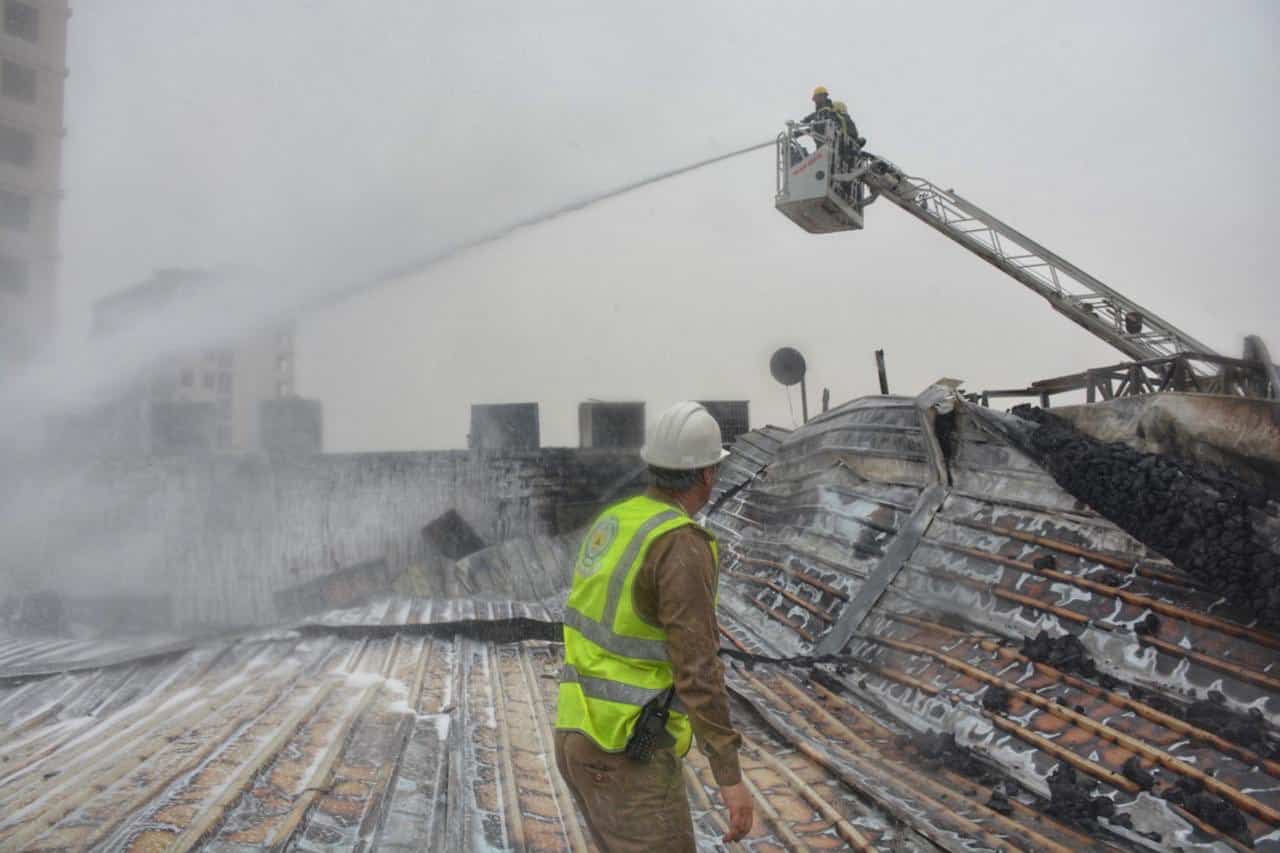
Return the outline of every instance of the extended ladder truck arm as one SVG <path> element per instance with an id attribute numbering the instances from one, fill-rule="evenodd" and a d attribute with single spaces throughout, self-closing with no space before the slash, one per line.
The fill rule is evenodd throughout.
<path id="1" fill-rule="evenodd" d="M 812 234 L 862 229 L 864 209 L 881 196 L 983 259 L 1044 298 L 1052 308 L 1136 361 L 1166 358 L 1185 352 L 1217 355 L 1212 349 L 954 192 L 922 178 L 909 176 L 885 159 L 861 150 L 850 156 L 847 140 L 791 121 L 777 139 L 777 209 Z M 816 141 L 812 154 L 798 146 L 797 139 L 808 135 Z"/>

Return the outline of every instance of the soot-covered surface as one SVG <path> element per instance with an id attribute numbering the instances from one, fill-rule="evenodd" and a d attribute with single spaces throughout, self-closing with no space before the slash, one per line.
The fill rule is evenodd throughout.
<path id="1" fill-rule="evenodd" d="M 1280 849 L 1280 766 L 1274 758 L 1280 717 L 1279 635 L 1254 621 L 1257 609 L 1240 598 L 1223 600 L 1223 579 L 1177 558 L 1203 559 L 1207 547 L 1193 535 L 1180 538 L 1181 550 L 1159 550 L 1123 526 L 1124 511 L 1094 504 L 1066 487 L 1026 439 L 1035 428 L 1015 418 L 924 394 L 918 401 L 881 397 L 856 401 L 781 439 L 763 472 L 709 520 L 725 544 L 724 624 L 734 644 L 765 653 L 806 654 L 843 628 L 842 616 L 932 487 L 945 493 L 927 526 L 861 627 L 845 636 L 840 669 L 827 665 L 828 678 L 842 685 L 826 701 L 856 702 L 907 732 L 942 736 L 921 741 L 945 763 L 952 743 L 999 777 L 983 804 L 989 812 L 1032 810 L 1102 844 L 1153 849 L 1229 848 L 1246 840 L 1258 849 Z M 1211 473 L 1193 481 L 1179 490 L 1197 500 L 1210 491 L 1224 505 L 1205 517 L 1219 541 L 1236 542 L 1241 509 L 1266 511 L 1264 498 Z M 1110 456 L 1103 482 L 1120 491 L 1134 474 Z M 1139 469 L 1165 476 L 1162 458 Z M 937 423 L 948 423 L 948 434 L 934 444 Z M 731 470 L 726 489 L 748 472 Z"/>
<path id="2" fill-rule="evenodd" d="M 760 814 L 745 849 L 1048 850 L 1280 850 L 1279 637 L 1222 596 L 1218 584 L 1161 555 L 1066 489 L 1014 438 L 1026 423 L 972 408 L 935 389 L 920 398 L 874 397 L 841 406 L 793 433 L 771 428 L 741 436 L 722 475 L 719 504 L 706 521 L 722 543 L 721 622 L 735 722 L 746 736 L 742 763 Z M 0 670 L 0 847 L 152 850 L 203 844 L 214 850 L 295 849 L 587 850 L 585 832 L 554 769 L 549 737 L 561 651 L 545 627 L 560 618 L 556 602 L 486 601 L 500 590 L 484 588 L 462 602 L 392 598 L 262 634 L 211 641 L 165 656 L 5 683 Z M 707 766 L 694 750 L 685 777 L 704 849 L 714 849 L 724 820 Z M 887 583 L 862 621 L 842 618 L 872 575 Z M 543 561 L 549 576 L 565 571 L 550 548 L 519 556 L 521 577 Z M 481 579 L 514 576 L 497 549 Z M 835 660 L 815 661 L 820 643 L 838 646 Z M 899 536 L 910 518 L 924 523 L 908 540 Z M 56 653 L 45 651 L 42 672 L 56 672 Z M 777 663 L 741 660 L 752 655 L 799 659 Z"/>
<path id="3" fill-rule="evenodd" d="M 1224 469 L 1135 450 L 1120 442 L 1103 443 L 1084 434 L 1050 412 L 1020 405 L 1013 413 L 1038 425 L 1029 440 L 1047 470 L 1064 489 L 1207 585 L 1214 585 L 1231 604 L 1254 613 L 1265 623 L 1280 627 L 1280 543 L 1269 537 L 1265 521 L 1280 517 L 1280 507 L 1268 499 L 1268 489 L 1236 478 Z"/>

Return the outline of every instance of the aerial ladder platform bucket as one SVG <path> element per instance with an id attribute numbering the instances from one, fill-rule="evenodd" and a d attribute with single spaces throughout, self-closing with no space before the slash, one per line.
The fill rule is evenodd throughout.
<path id="1" fill-rule="evenodd" d="M 866 168 L 858 155 L 856 143 L 830 126 L 834 123 L 817 121 L 809 124 L 790 122 L 776 140 L 777 174 L 775 208 L 810 233 L 828 233 L 862 229 L 866 189 L 859 178 Z M 811 153 L 799 140 L 808 137 L 815 149 Z"/>

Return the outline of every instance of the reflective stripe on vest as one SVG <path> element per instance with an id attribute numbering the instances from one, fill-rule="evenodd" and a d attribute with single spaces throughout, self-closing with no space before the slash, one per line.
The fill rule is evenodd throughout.
<path id="1" fill-rule="evenodd" d="M 664 641 L 621 636 L 616 634 L 603 624 L 593 620 L 572 608 L 566 607 L 563 623 L 577 631 L 592 642 L 615 655 L 644 660 L 665 661 L 669 659 Z"/>
<path id="2" fill-rule="evenodd" d="M 666 633 L 637 613 L 632 596 L 635 578 L 653 541 L 671 531 L 694 523 L 686 514 L 643 494 L 608 508 L 596 519 L 577 554 L 573 582 L 564 616 L 565 663 L 559 689 L 556 728 L 582 731 L 606 751 L 623 751 L 643 705 L 673 685 L 673 674 L 666 648 Z M 676 740 L 677 753 L 686 753 L 693 737 L 690 723 L 677 699 L 673 702 L 667 728 Z M 710 545 L 714 560 L 717 550 L 713 539 Z"/>
<path id="3" fill-rule="evenodd" d="M 580 685 L 586 697 L 641 707 L 656 697 L 661 695 L 663 690 L 648 690 L 610 680 L 581 675 L 571 664 L 564 664 L 560 677 L 561 683 L 575 683 Z M 669 707 L 674 710 L 684 714 L 684 706 L 677 695 Z"/>

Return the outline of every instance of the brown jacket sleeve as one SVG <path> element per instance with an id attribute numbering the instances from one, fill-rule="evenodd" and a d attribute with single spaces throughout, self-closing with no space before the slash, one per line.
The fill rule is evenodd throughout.
<path id="1" fill-rule="evenodd" d="M 636 582 L 634 598 L 640 617 L 666 630 L 668 651 L 674 670 L 676 693 L 689 717 L 700 748 L 707 757 L 718 786 L 737 784 L 741 778 L 738 756 L 741 736 L 732 728 L 728 696 L 724 682 L 724 667 L 717 653 L 719 645 L 718 625 L 715 612 L 715 590 L 719 574 L 706 536 L 693 527 L 684 527 L 663 535 L 651 545 Z"/>

